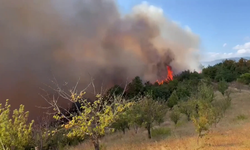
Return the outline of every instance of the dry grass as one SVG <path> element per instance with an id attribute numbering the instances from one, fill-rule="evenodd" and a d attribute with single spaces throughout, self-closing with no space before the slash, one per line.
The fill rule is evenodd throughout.
<path id="1" fill-rule="evenodd" d="M 217 128 L 212 128 L 211 132 L 207 136 L 200 140 L 199 144 L 197 144 L 197 138 L 194 127 L 191 122 L 186 122 L 184 117 L 179 124 L 179 126 L 175 129 L 172 123 L 168 120 L 158 128 L 171 128 L 171 135 L 169 136 L 153 137 L 151 140 L 147 139 L 147 135 L 146 131 L 142 129 L 136 135 L 133 130 L 128 132 L 124 135 L 121 133 L 115 133 L 107 136 L 101 140 L 102 145 L 104 145 L 102 149 L 111 150 L 199 150 L 250 150 L 250 123 L 248 117 L 250 114 L 250 91 L 246 90 L 239 91 L 233 90 L 232 96 L 232 104 L 225 116 L 217 126 Z M 93 148 L 89 142 L 85 142 L 85 143 L 74 148 L 71 148 L 71 150 L 92 150 Z M 216 94 L 216 98 L 222 98 L 221 94 L 217 92 Z M 244 119 L 238 119 L 245 115 Z"/>

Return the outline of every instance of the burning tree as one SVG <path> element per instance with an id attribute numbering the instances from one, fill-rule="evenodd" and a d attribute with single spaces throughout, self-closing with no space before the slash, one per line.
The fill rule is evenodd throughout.
<path id="1" fill-rule="evenodd" d="M 173 80 L 173 72 L 171 66 L 167 66 L 167 77 L 163 80 L 159 81 L 158 79 L 157 82 L 160 86 L 161 85 L 165 82 L 168 82 Z"/>

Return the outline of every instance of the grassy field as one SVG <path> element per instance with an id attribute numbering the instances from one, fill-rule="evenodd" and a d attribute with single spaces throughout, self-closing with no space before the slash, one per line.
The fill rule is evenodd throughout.
<path id="1" fill-rule="evenodd" d="M 174 127 L 173 123 L 168 120 L 159 126 L 155 126 L 155 129 L 152 131 L 153 137 L 151 140 L 147 139 L 147 133 L 144 129 L 140 129 L 137 134 L 132 130 L 128 131 L 125 135 L 122 133 L 114 133 L 105 137 L 101 140 L 102 148 L 104 150 L 199 150 L 250 150 L 250 119 L 249 121 L 250 113 L 250 90 L 242 90 L 240 93 L 237 89 L 232 89 L 233 93 L 231 94 L 232 100 L 232 105 L 227 111 L 225 116 L 217 126 L 212 128 L 209 134 L 202 139 L 201 138 L 197 144 L 197 135 L 193 126 L 192 122 L 187 122 L 185 117 L 182 117 L 182 119 L 176 127 Z M 88 142 L 83 143 L 83 144 L 73 148 L 70 148 L 70 150 L 92 150 L 93 146 Z M 220 93 L 216 93 L 216 98 L 222 98 L 222 95 Z"/>

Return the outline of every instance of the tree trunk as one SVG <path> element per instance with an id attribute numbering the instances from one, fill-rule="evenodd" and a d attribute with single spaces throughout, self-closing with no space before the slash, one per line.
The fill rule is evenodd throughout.
<path id="1" fill-rule="evenodd" d="M 125 134 L 125 128 L 122 129 L 123 134 Z"/>
<path id="2" fill-rule="evenodd" d="M 100 148 L 99 139 L 96 139 L 92 140 L 95 150 L 100 150 Z"/>
<path id="3" fill-rule="evenodd" d="M 135 133 L 137 134 L 138 132 L 138 127 L 136 126 L 134 126 Z"/>
<path id="4" fill-rule="evenodd" d="M 150 140 L 151 138 L 151 126 L 149 125 L 147 125 L 148 137 Z"/>

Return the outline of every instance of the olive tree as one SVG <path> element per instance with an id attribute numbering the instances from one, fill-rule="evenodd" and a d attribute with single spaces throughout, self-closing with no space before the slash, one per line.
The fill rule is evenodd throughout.
<path id="1" fill-rule="evenodd" d="M 151 137 L 151 130 L 153 126 L 153 123 L 161 123 L 164 121 L 164 117 L 166 114 L 168 110 L 166 104 L 160 102 L 153 99 L 151 96 L 147 95 L 146 96 L 139 98 L 138 102 L 131 108 L 130 112 L 133 122 L 139 126 L 144 127 L 147 129 L 149 140 Z"/>

